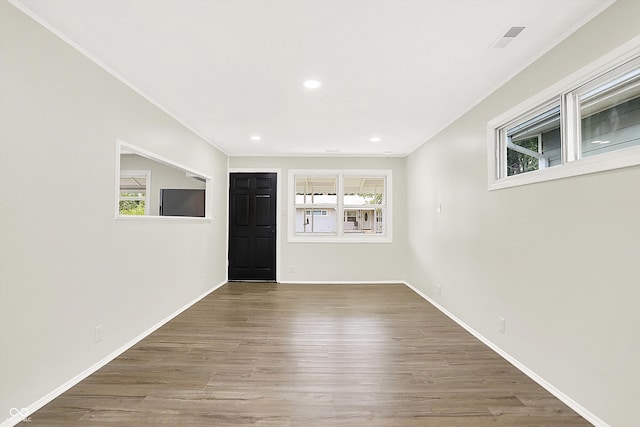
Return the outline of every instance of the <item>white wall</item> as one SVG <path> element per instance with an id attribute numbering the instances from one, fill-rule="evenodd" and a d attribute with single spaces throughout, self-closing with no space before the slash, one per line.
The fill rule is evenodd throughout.
<path id="1" fill-rule="evenodd" d="M 95 364 L 171 314 L 226 279 L 226 157 L 3 0 L 0 4 L 1 49 L 0 102 L 0 201 L 0 422 L 9 417 L 10 408 L 27 407 Z M 215 220 L 114 220 L 117 138 L 212 176 Z M 103 325 L 103 342 L 94 344 L 94 326 Z"/>
<path id="2" fill-rule="evenodd" d="M 405 158 L 351 158 L 341 157 L 323 158 L 301 157 L 231 157 L 229 164 L 230 169 L 269 170 L 280 169 L 280 192 L 278 196 L 281 213 L 278 226 L 278 231 L 281 250 L 279 260 L 280 273 L 279 280 L 286 282 L 367 282 L 404 280 L 405 274 L 405 252 L 406 232 L 405 209 L 406 203 Z M 392 169 L 393 199 L 393 243 L 313 243 L 287 242 L 288 212 L 288 199 L 293 197 L 288 188 L 288 174 L 290 169 Z"/>
<path id="3" fill-rule="evenodd" d="M 640 392 L 640 309 L 640 167 L 636 167 L 489 192 L 487 188 L 487 122 L 497 116 L 631 39 L 639 33 L 640 1 L 620 0 L 424 145 L 407 158 L 408 210 L 408 281 L 467 324 L 601 420 L 615 427 L 638 426 L 637 402 Z M 506 334 L 498 333 L 498 315 L 506 318 Z M 436 284 L 442 284 L 441 296 L 436 293 Z M 436 214 L 437 203 L 442 204 L 442 214 Z"/>

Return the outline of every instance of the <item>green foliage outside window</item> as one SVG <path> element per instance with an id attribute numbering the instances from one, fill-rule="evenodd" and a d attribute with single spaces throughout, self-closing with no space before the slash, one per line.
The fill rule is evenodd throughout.
<path id="1" fill-rule="evenodd" d="M 145 215 L 145 205 L 144 201 L 134 200 L 122 200 L 119 205 L 120 206 L 119 210 L 121 215 Z"/>
<path id="2" fill-rule="evenodd" d="M 531 171 L 539 170 L 539 160 L 534 157 L 511 149 L 507 149 L 507 176 L 509 176 Z M 531 138 L 519 141 L 513 141 L 513 143 L 517 145 L 535 152 L 538 153 L 538 138 L 536 137 Z"/>
<path id="3" fill-rule="evenodd" d="M 145 200 L 135 199 L 127 199 L 119 201 L 119 213 L 122 215 L 145 215 Z M 144 197 L 144 193 L 121 193 L 120 196 L 123 197 Z"/>

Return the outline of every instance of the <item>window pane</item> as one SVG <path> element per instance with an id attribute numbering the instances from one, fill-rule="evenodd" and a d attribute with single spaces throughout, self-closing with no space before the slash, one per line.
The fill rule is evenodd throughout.
<path id="1" fill-rule="evenodd" d="M 384 222 L 383 212 L 382 208 L 372 208 L 345 209 L 343 213 L 343 229 L 345 234 L 351 234 L 355 233 L 364 234 L 382 234 Z"/>
<path id="2" fill-rule="evenodd" d="M 337 176 L 295 176 L 295 204 L 337 204 Z"/>
<path id="3" fill-rule="evenodd" d="M 147 177 L 143 175 L 130 175 L 125 173 L 121 173 L 120 180 L 120 191 L 135 191 L 133 192 L 141 191 L 145 191 L 147 187 Z"/>
<path id="4" fill-rule="evenodd" d="M 142 192 L 122 192 L 120 193 L 120 197 L 121 199 L 125 199 L 144 200 L 146 197 L 146 193 Z"/>
<path id="5" fill-rule="evenodd" d="M 561 164 L 562 160 L 560 124 L 560 106 L 555 106 L 530 119 L 518 123 L 505 130 L 506 142 L 506 175 L 510 176 L 537 170 Z"/>
<path id="6" fill-rule="evenodd" d="M 531 171 L 538 170 L 539 168 L 539 158 L 508 148 L 507 151 L 507 174 L 508 176 Z M 512 142 L 517 146 L 525 148 L 539 154 L 539 138 L 537 137 L 530 138 L 520 141 Z"/>
<path id="7" fill-rule="evenodd" d="M 336 233 L 337 229 L 337 224 L 336 209 L 312 209 L 296 208 L 295 221 L 295 229 L 296 233 Z"/>
<path id="8" fill-rule="evenodd" d="M 617 78 L 612 78 L 606 83 L 599 86 L 580 96 L 581 139 L 581 151 L 583 157 L 590 156 L 619 149 L 640 145 L 640 67 Z"/>
<path id="9" fill-rule="evenodd" d="M 145 215 L 145 200 L 120 200 L 119 205 L 119 213 L 122 215 Z"/>
<path id="10" fill-rule="evenodd" d="M 344 188 L 343 203 L 350 206 L 373 205 L 382 205 L 384 201 L 385 177 L 360 177 L 346 176 L 344 179 Z"/>

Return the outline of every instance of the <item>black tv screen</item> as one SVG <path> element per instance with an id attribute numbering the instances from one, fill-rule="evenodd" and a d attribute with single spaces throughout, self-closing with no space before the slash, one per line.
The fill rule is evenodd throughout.
<path id="1" fill-rule="evenodd" d="M 205 217 L 205 190 L 197 189 L 160 189 L 160 216 L 178 216 L 201 217 Z"/>

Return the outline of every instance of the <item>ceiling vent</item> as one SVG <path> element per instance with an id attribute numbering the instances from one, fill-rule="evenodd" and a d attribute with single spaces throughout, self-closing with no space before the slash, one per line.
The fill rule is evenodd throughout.
<path id="1" fill-rule="evenodd" d="M 523 26 L 513 26 L 502 36 L 501 36 L 493 46 L 495 48 L 503 48 L 507 46 L 512 40 L 522 32 L 526 28 Z"/>

